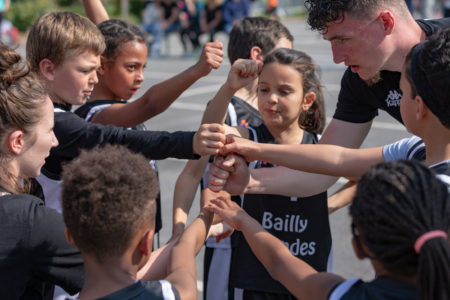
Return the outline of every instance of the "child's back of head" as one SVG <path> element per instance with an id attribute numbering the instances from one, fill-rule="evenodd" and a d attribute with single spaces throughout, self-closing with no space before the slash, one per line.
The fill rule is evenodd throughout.
<path id="1" fill-rule="evenodd" d="M 405 61 L 406 69 L 406 77 L 411 82 L 412 96 L 420 95 L 427 106 L 443 125 L 450 128 L 450 62 L 450 29 L 446 28 L 429 37 L 429 39 L 425 41 L 413 47 Z"/>
<path id="2" fill-rule="evenodd" d="M 67 56 L 68 52 L 72 50 L 76 53 L 90 52 L 96 55 L 101 55 L 105 49 L 105 45 L 103 36 L 96 26 L 88 19 L 72 12 L 51 12 L 43 15 L 38 18 L 32 26 L 28 35 L 26 46 L 26 52 L 27 58 L 30 63 L 32 71 L 38 72 L 40 62 L 44 59 L 48 59 L 57 67 L 63 63 Z"/>
<path id="3" fill-rule="evenodd" d="M 370 258 L 377 260 L 388 271 L 394 276 L 402 278 L 417 278 L 420 299 L 447 299 L 450 294 L 450 252 L 448 240 L 444 238 L 448 234 L 450 227 L 450 199 L 446 185 L 436 178 L 432 171 L 417 162 L 409 161 L 397 161 L 399 162 L 382 163 L 369 170 L 361 179 L 350 209 L 353 223 L 360 235 L 355 235 L 356 243 L 360 238 L 371 252 Z"/>
<path id="4" fill-rule="evenodd" d="M 287 28 L 279 21 L 263 17 L 246 17 L 237 21 L 230 33 L 228 44 L 228 56 L 231 64 L 238 59 L 246 59 L 250 58 L 250 50 L 256 46 L 262 50 L 262 54 L 266 55 L 275 48 L 282 38 L 283 38 L 292 43 L 293 37 Z"/>
<path id="5" fill-rule="evenodd" d="M 79 157 L 64 168 L 62 179 L 63 179 L 62 202 L 64 219 L 67 227 L 75 243 L 82 253 L 102 262 L 110 258 L 119 258 L 127 250 L 135 236 L 142 228 L 154 229 L 155 204 L 154 200 L 158 192 L 158 183 L 155 173 L 142 155 L 131 153 L 126 147 L 106 145 L 105 147 L 82 152 Z"/>

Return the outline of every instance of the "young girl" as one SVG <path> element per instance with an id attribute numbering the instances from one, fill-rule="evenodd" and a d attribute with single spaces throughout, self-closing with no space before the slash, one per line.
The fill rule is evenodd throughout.
<path id="1" fill-rule="evenodd" d="M 440 178 L 450 186 L 450 110 L 448 98 L 450 91 L 450 77 L 445 75 L 450 74 L 450 30 L 446 29 L 430 37 L 426 41 L 415 46 L 407 56 L 401 75 L 400 85 L 403 95 L 400 104 L 401 115 L 407 129 L 416 136 L 382 147 L 362 149 L 352 149 L 329 145 L 274 145 L 258 144 L 242 139 L 229 138 L 228 142 L 233 142 L 224 146 L 224 153 L 233 152 L 243 155 L 249 160 L 258 159 L 268 161 L 303 171 L 312 172 L 336 176 L 359 177 L 372 165 L 382 161 L 388 161 L 402 159 L 417 159 L 422 161 L 430 168 L 441 174 Z M 316 184 L 320 185 L 320 180 L 316 180 Z M 247 169 L 241 168 L 243 173 Z M 303 186 L 303 181 L 298 183 Z"/>
<path id="2" fill-rule="evenodd" d="M 30 195 L 32 185 L 29 179 L 38 176 L 51 148 L 57 146 L 58 142 L 53 132 L 53 105 L 36 75 L 30 74 L 19 54 L 0 43 L 0 139 L 1 143 L 0 154 L 0 299 L 51 299 L 53 294 L 53 285 L 58 284 L 72 294 L 81 290 L 83 278 L 83 262 L 78 250 L 67 243 L 64 233 L 64 223 L 61 215 L 54 210 L 46 207 L 41 199 Z"/>
<path id="3" fill-rule="evenodd" d="M 282 48 L 269 53 L 265 59 L 258 83 L 258 109 L 265 123 L 257 128 L 234 127 L 234 134 L 260 142 L 274 144 L 311 144 L 317 142 L 317 134 L 321 132 L 325 123 L 323 97 L 319 81 L 318 68 L 309 56 L 299 51 Z M 266 229 L 285 243 L 293 255 L 305 260 L 321 271 L 329 270 L 331 266 L 331 237 L 328 218 L 327 203 L 327 193 L 323 192 L 307 198 L 286 197 L 279 195 L 257 195 L 247 194 L 242 197 L 241 207 L 253 217 Z M 230 283 L 234 288 L 235 299 L 257 299 L 263 295 L 269 299 L 293 299 L 292 295 L 279 283 L 273 280 L 251 251 L 241 233 L 236 233 L 232 242 L 236 243 L 233 250 L 230 274 Z M 231 93 L 236 89 L 245 86 L 257 69 L 252 61 L 241 60 L 233 65 L 226 86 L 220 90 L 218 97 L 227 98 L 226 88 Z M 268 168 L 274 165 L 261 161 L 250 162 L 250 168 Z M 211 110 L 205 114 L 212 114 Z"/>
<path id="4" fill-rule="evenodd" d="M 263 227 L 229 199 L 212 200 L 212 204 L 205 208 L 218 214 L 237 230 L 241 230 L 253 252 L 264 265 L 273 277 L 284 285 L 299 299 L 356 299 L 360 300 L 371 299 L 414 299 L 429 300 L 438 299 L 447 300 L 450 296 L 450 249 L 448 239 L 450 228 L 450 198 L 446 185 L 436 179 L 432 171 L 415 162 L 409 161 L 382 163 L 370 169 L 359 181 L 357 191 L 350 209 L 352 220 L 352 245 L 356 255 L 360 259 L 369 258 L 378 277 L 369 283 L 356 279 L 346 280 L 340 276 L 330 273 L 320 273 L 303 260 L 293 257 L 284 244 L 279 240 L 266 232 Z"/>

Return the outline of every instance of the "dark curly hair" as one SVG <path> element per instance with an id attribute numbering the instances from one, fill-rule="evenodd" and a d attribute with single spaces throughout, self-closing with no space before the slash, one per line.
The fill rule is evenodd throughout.
<path id="1" fill-rule="evenodd" d="M 115 145 L 106 145 L 87 151 L 83 151 L 78 158 L 64 166 L 62 177 L 62 204 L 64 221 L 78 248 L 83 252 L 92 255 L 100 261 L 105 259 L 122 255 L 138 230 L 144 226 L 154 226 L 155 212 L 155 198 L 159 189 L 156 175 L 146 158 L 140 154 L 133 153 L 123 146 Z"/>
<path id="2" fill-rule="evenodd" d="M 314 91 L 316 98 L 315 100 L 308 110 L 301 112 L 298 121 L 301 128 L 309 132 L 318 134 L 322 133 L 326 122 L 325 117 L 324 99 L 322 89 L 320 82 L 320 72 L 319 67 L 315 64 L 310 56 L 303 52 L 298 50 L 283 48 L 279 48 L 269 53 L 264 61 L 264 66 L 274 62 L 292 67 L 300 73 L 302 77 L 303 94 Z"/>
<path id="3" fill-rule="evenodd" d="M 394 9 L 402 16 L 409 13 L 409 12 L 404 0 L 306 0 L 304 4 L 308 13 L 308 19 L 307 21 L 312 30 L 323 31 L 327 32 L 327 23 L 334 22 L 343 22 L 346 13 L 352 16 L 362 17 L 369 16 L 374 12 L 374 10 L 379 8 Z"/>
<path id="4" fill-rule="evenodd" d="M 396 161 L 398 162 L 381 163 L 370 169 L 360 180 L 350 210 L 351 217 L 360 234 L 357 238 L 362 239 L 374 258 L 393 274 L 412 277 L 417 276 L 419 299 L 425 300 L 442 299 L 449 299 L 450 291 L 450 253 L 449 242 L 442 238 L 431 239 L 424 244 L 419 254 L 415 252 L 414 245 L 417 239 L 425 233 L 435 230 L 440 230 L 448 233 L 450 229 L 450 198 L 447 185 L 440 181 L 432 171 L 418 162 L 410 161 Z"/>
<path id="5" fill-rule="evenodd" d="M 122 20 L 115 19 L 111 19 L 103 22 L 98 25 L 98 27 L 105 39 L 106 48 L 102 55 L 111 63 L 115 60 L 116 57 L 120 54 L 122 46 L 126 43 L 132 41 L 136 41 L 140 43 L 145 43 L 145 37 L 142 31 L 136 26 Z"/>

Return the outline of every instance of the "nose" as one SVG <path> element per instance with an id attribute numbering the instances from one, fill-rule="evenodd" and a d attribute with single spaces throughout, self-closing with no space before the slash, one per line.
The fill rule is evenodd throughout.
<path id="1" fill-rule="evenodd" d="M 333 60 L 335 64 L 339 64 L 343 62 L 345 62 L 346 57 L 342 50 L 341 50 L 339 46 L 336 46 L 332 45 L 331 48 L 332 48 Z"/>
<path id="2" fill-rule="evenodd" d="M 59 143 L 57 138 L 56 137 L 56 136 L 52 130 L 52 148 L 57 147 Z"/>
<path id="3" fill-rule="evenodd" d="M 138 73 L 137 71 L 136 81 L 141 82 L 145 81 L 144 80 L 144 74 L 142 68 Z"/>
<path id="4" fill-rule="evenodd" d="M 91 75 L 89 79 L 89 83 L 94 84 L 94 85 L 98 83 L 98 80 L 97 71 L 95 71 L 91 73 Z"/>
<path id="5" fill-rule="evenodd" d="M 271 104 L 276 104 L 278 101 L 277 93 L 274 92 L 270 93 L 270 94 L 268 98 L 268 103 Z"/>

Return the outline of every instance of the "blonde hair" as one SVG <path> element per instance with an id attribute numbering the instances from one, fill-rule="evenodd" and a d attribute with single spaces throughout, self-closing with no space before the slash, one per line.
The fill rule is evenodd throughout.
<path id="1" fill-rule="evenodd" d="M 26 55 L 33 72 L 38 72 L 40 62 L 47 57 L 56 66 L 61 65 L 66 58 L 69 51 L 74 49 L 77 53 L 90 52 L 100 56 L 104 52 L 105 48 L 104 37 L 97 27 L 88 19 L 72 12 L 51 12 L 43 15 L 38 18 L 32 26 L 28 35 L 26 46 Z"/>

